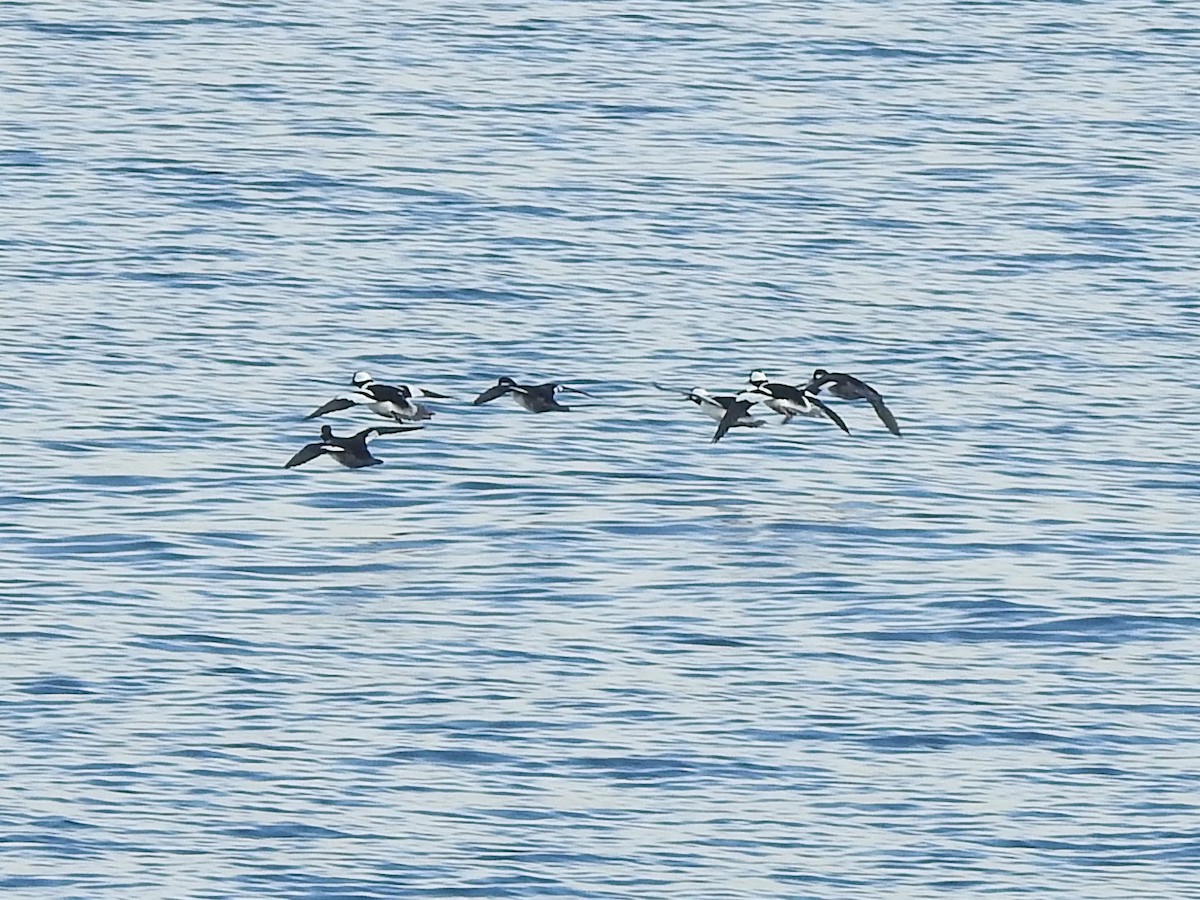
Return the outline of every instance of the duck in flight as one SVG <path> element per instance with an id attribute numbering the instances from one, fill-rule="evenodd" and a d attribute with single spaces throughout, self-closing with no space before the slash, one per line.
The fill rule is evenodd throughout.
<path id="1" fill-rule="evenodd" d="M 498 383 L 483 392 L 473 401 L 474 405 L 482 405 L 507 394 L 511 395 L 514 400 L 526 410 L 535 413 L 551 411 L 569 411 L 570 407 L 558 403 L 556 397 L 561 392 L 571 392 L 591 397 L 584 391 L 557 383 L 548 383 L 537 385 L 522 385 L 515 382 L 512 378 L 505 376 L 498 379 Z"/>
<path id="2" fill-rule="evenodd" d="M 352 384 L 356 387 L 353 392 L 335 397 L 304 418 L 311 419 L 336 411 L 347 409 L 357 405 L 364 405 L 379 415 L 399 421 L 428 419 L 434 414 L 428 407 L 414 401 L 424 397 L 445 399 L 446 395 L 403 384 L 395 386 L 378 383 L 364 370 L 353 375 Z"/>
<path id="3" fill-rule="evenodd" d="M 826 387 L 833 396 L 849 400 L 864 399 L 871 404 L 879 418 L 892 434 L 899 437 L 901 432 L 895 417 L 887 407 L 880 393 L 858 378 L 847 374 L 830 372 L 822 368 L 817 368 L 804 390 L 815 394 Z"/>
<path id="4" fill-rule="evenodd" d="M 787 422 L 796 415 L 811 416 L 826 416 L 845 433 L 850 434 L 849 430 L 839 415 L 819 399 L 808 389 L 771 381 L 765 373 L 760 370 L 756 370 L 750 373 L 748 380 L 751 388 L 747 395 L 756 397 L 769 408 L 783 415 L 783 423 Z"/>
<path id="5" fill-rule="evenodd" d="M 367 440 L 374 434 L 391 434 L 417 430 L 422 430 L 422 426 L 411 425 L 405 426 L 376 426 L 365 429 L 349 437 L 340 438 L 333 435 L 331 427 L 325 424 L 320 430 L 321 440 L 306 445 L 285 464 L 285 469 L 302 465 L 322 455 L 329 455 L 342 465 L 351 468 L 365 467 L 382 464 L 383 460 L 378 459 L 371 454 L 367 446 Z"/>
<path id="6" fill-rule="evenodd" d="M 718 442 L 731 427 L 758 427 L 764 424 L 764 420 L 752 417 L 747 413 L 752 403 L 746 403 L 735 416 L 728 413 L 732 405 L 739 403 L 739 395 L 713 395 L 704 388 L 696 387 L 687 392 L 655 383 L 655 388 L 681 394 L 687 399 L 692 402 L 702 411 L 719 423 L 717 432 L 712 439 L 713 443 Z"/>

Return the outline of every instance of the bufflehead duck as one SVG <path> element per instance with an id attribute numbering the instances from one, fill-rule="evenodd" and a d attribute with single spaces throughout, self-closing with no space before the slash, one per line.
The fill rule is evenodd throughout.
<path id="1" fill-rule="evenodd" d="M 715 444 L 732 427 L 758 427 L 764 424 L 764 420 L 752 417 L 746 414 L 752 404 L 749 402 L 739 405 L 740 412 L 736 415 L 730 415 L 729 410 L 733 405 L 741 403 L 740 399 L 741 395 L 713 395 L 704 388 L 696 387 L 688 391 L 684 391 L 666 387 L 655 383 L 655 387 L 675 393 L 679 393 L 692 402 L 702 411 L 720 424 L 712 440 Z"/>
<path id="2" fill-rule="evenodd" d="M 769 408 L 783 415 L 785 423 L 796 415 L 811 416 L 826 416 L 845 433 L 849 434 L 849 430 L 839 415 L 820 400 L 806 388 L 801 388 L 783 383 L 773 382 L 760 369 L 750 373 L 748 380 L 752 387 L 748 394 L 761 395 L 760 401 Z"/>
<path id="3" fill-rule="evenodd" d="M 360 370 L 353 377 L 352 382 L 356 389 L 353 393 L 337 396 L 304 418 L 310 419 L 357 405 L 365 405 L 379 415 L 399 421 L 428 419 L 434 414 L 427 406 L 414 402 L 416 398 L 427 397 L 444 399 L 446 395 L 403 384 L 395 386 L 375 382 L 369 373 Z"/>
<path id="4" fill-rule="evenodd" d="M 879 418 L 893 435 L 902 436 L 896 419 L 884 403 L 882 395 L 877 391 L 856 377 L 842 373 L 833 373 L 819 367 L 814 372 L 811 380 L 803 389 L 816 393 L 827 386 L 832 395 L 846 400 L 865 399 L 871 404 Z"/>
<path id="5" fill-rule="evenodd" d="M 557 383 L 548 383 L 537 385 L 522 385 L 515 382 L 512 378 L 505 376 L 498 379 L 498 383 L 483 392 L 473 401 L 474 405 L 484 404 L 509 393 L 517 403 L 530 412 L 539 413 L 549 411 L 569 411 L 570 407 L 558 403 L 555 396 L 561 392 L 572 392 L 587 396 L 592 396 L 584 391 Z"/>
<path id="6" fill-rule="evenodd" d="M 341 438 L 333 436 L 331 426 L 325 425 L 320 429 L 321 440 L 306 445 L 285 464 L 285 469 L 302 465 L 324 454 L 328 454 L 343 466 L 355 468 L 382 464 L 383 461 L 371 455 L 367 446 L 367 439 L 373 434 L 391 434 L 417 430 L 422 430 L 422 426 L 378 426 L 365 429 L 349 437 Z"/>

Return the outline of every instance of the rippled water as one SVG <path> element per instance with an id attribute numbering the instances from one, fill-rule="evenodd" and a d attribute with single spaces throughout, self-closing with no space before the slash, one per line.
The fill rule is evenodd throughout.
<path id="1" fill-rule="evenodd" d="M 11 896 L 804 898 L 973 896 L 1200 897 L 1200 652 L 1195 249 L 1200 219 L 1200 14 L 1185 3 L 362 3 L 161 3 L 0 3 L 3 414 L 0 621 L 6 661 L 0 776 L 0 886 Z M 799 382 L 817 365 L 858 374 L 884 391 L 906 434 L 895 440 L 864 405 L 840 403 L 851 437 L 815 419 L 735 431 L 713 446 L 713 422 L 650 383 L 735 389 L 752 367 Z M 377 439 L 381 467 L 349 471 L 327 460 L 281 469 L 320 424 L 300 420 L 362 370 L 452 393 L 425 432 Z M 569 414 L 530 416 L 506 401 L 473 408 L 468 401 L 499 375 L 565 381 L 590 391 Z M 326 419 L 341 433 L 384 421 L 349 411 Z"/>

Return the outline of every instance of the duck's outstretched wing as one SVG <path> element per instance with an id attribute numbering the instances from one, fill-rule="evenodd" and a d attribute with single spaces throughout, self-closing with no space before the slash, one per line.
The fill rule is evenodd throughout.
<path id="1" fill-rule="evenodd" d="M 873 392 L 873 396 L 867 398 L 873 407 L 878 416 L 892 434 L 896 436 L 901 436 L 901 432 L 897 422 L 894 416 L 884 403 L 882 398 L 877 392 Z"/>
<path id="2" fill-rule="evenodd" d="M 901 436 L 900 428 L 894 416 L 884 403 L 882 394 L 865 382 L 855 376 L 847 375 L 841 375 L 842 383 L 849 389 L 850 395 L 866 400 L 871 404 L 879 418 L 892 434 L 896 436 Z"/>
<path id="3" fill-rule="evenodd" d="M 392 434 L 412 431 L 423 430 L 423 426 L 415 425 L 407 426 L 373 426 L 365 429 L 352 436 L 351 440 L 364 439 L 370 437 L 373 433 L 379 435 Z"/>
<path id="4" fill-rule="evenodd" d="M 321 455 L 326 452 L 326 445 L 322 442 L 314 442 L 305 446 L 299 451 L 285 464 L 284 468 L 290 468 L 302 465 Z"/>
<path id="5" fill-rule="evenodd" d="M 473 405 L 479 405 L 484 404 L 503 396 L 512 390 L 511 386 L 498 384 L 484 391 L 473 400 Z"/>
<path id="6" fill-rule="evenodd" d="M 595 399 L 595 396 L 583 390 L 567 385 L 561 384 L 557 388 L 561 391 L 576 393 L 589 398 Z"/>
<path id="7" fill-rule="evenodd" d="M 840 374 L 839 379 L 844 387 L 857 394 L 862 398 L 870 400 L 872 397 L 881 398 L 882 395 L 868 384 L 857 377 L 847 374 Z"/>
<path id="8" fill-rule="evenodd" d="M 861 398 L 866 400 L 871 404 L 879 418 L 892 434 L 896 436 L 901 436 L 900 428 L 894 416 L 884 403 L 883 397 L 878 391 L 862 380 L 847 374 L 844 378 L 846 384 Z"/>
<path id="9" fill-rule="evenodd" d="M 847 434 L 851 434 L 843 420 L 835 411 L 813 394 L 808 394 L 806 399 L 820 410 L 836 425 Z"/>
<path id="10" fill-rule="evenodd" d="M 690 401 L 703 409 L 703 397 L 695 393 L 695 389 L 686 390 L 678 388 L 672 388 L 653 381 L 652 384 L 656 389 L 670 393 L 676 394 Z"/>
<path id="11" fill-rule="evenodd" d="M 756 401 L 745 399 L 736 399 L 729 403 L 714 435 L 711 442 L 715 443 L 721 439 L 730 428 L 737 424 L 738 420 L 747 413 L 750 408 Z"/>
<path id="12" fill-rule="evenodd" d="M 313 412 L 306 416 L 305 419 L 310 419 L 322 416 L 328 413 L 346 409 L 356 405 L 354 401 L 344 397 L 338 397 L 326 403 Z"/>

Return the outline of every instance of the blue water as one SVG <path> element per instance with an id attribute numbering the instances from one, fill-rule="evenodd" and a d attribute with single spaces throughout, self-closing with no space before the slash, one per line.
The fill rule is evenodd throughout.
<path id="1" fill-rule="evenodd" d="M 45 2 L 0 3 L 0 349 L 0 626 L 4 663 L 0 737 L 0 890 L 9 897 L 562 898 L 1200 897 L 1200 502 L 1197 235 L 1200 231 L 1200 13 L 1189 3 L 544 2 L 398 3 Z M 732 390 L 753 367 L 798 382 L 818 365 L 859 375 L 884 392 L 906 435 L 892 438 L 865 405 L 834 401 L 854 434 L 811 419 L 735 431 L 713 446 L 713 421 L 649 382 Z M 362 370 L 451 393 L 425 432 L 377 439 L 382 466 L 352 472 L 325 458 L 287 472 L 281 464 L 317 432 L 302 418 Z M 506 400 L 475 408 L 468 401 L 502 374 L 581 386 L 571 414 L 528 415 Z M 328 417 L 339 433 L 384 421 L 354 410 Z"/>

